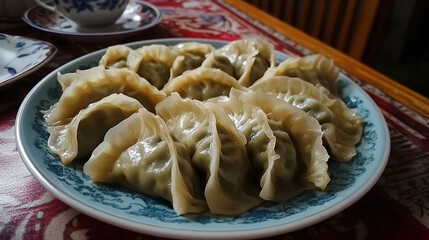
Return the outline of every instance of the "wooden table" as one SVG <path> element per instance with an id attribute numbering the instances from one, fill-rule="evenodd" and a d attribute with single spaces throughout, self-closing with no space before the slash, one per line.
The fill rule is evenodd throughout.
<path id="1" fill-rule="evenodd" d="M 78 57 L 114 44 L 120 44 L 142 40 L 180 37 L 214 39 L 230 41 L 255 36 L 259 36 L 273 43 L 277 50 L 293 56 L 300 56 L 316 53 L 320 53 L 334 60 L 336 64 L 342 68 L 342 72 L 364 89 L 379 107 L 385 118 L 391 135 L 392 149 L 387 167 L 378 183 L 360 200 L 344 211 L 328 219 L 309 227 L 289 233 L 273 236 L 269 239 L 388 239 L 429 239 L 429 233 L 429 133 L 429 100 L 389 78 L 294 28 L 268 15 L 243 1 L 227 0 L 213 0 L 193 1 L 189 0 L 171 1 L 147 0 L 159 8 L 165 14 L 160 24 L 148 30 L 125 38 L 84 42 L 74 42 L 65 37 L 46 33 L 35 29 L 22 23 L 0 29 L 2 33 L 32 37 L 50 42 L 58 48 L 58 52 L 52 60 L 37 71 L 17 82 L 0 90 L 0 239 L 163 239 L 123 229 L 95 219 L 77 211 L 61 201 L 43 187 L 26 168 L 16 149 L 16 139 L 14 134 L 16 113 L 23 99 L 32 87 L 52 71 Z"/>

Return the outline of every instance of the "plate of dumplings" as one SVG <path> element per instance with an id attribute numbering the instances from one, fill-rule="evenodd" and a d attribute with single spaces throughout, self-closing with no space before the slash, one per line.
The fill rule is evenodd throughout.
<path id="1" fill-rule="evenodd" d="M 38 181 L 58 198 L 77 210 L 100 220 L 129 230 L 160 237 L 188 239 L 230 239 L 267 237 L 305 228 L 333 216 L 353 204 L 369 191 L 378 180 L 386 165 L 390 150 L 390 138 L 384 118 L 375 103 L 361 88 L 341 72 L 332 60 L 318 54 L 299 57 L 292 57 L 274 50 L 273 46 L 261 38 L 243 39 L 229 42 L 204 39 L 175 38 L 136 42 L 113 46 L 81 57 L 62 66 L 48 75 L 33 88 L 21 105 L 16 120 L 16 134 L 18 150 L 25 164 Z"/>

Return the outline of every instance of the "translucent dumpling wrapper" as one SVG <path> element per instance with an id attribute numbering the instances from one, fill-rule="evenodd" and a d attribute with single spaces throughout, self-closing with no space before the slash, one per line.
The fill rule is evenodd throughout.
<path id="1" fill-rule="evenodd" d="M 173 94 L 157 105 L 156 110 L 157 114 L 163 118 L 167 124 L 173 137 L 183 144 L 188 148 L 191 155 L 192 162 L 200 175 L 201 182 L 204 187 L 204 193 L 207 204 L 211 212 L 215 214 L 228 215 L 237 215 L 245 212 L 263 202 L 258 196 L 259 188 L 251 179 L 253 179 L 254 173 L 247 158 L 245 146 L 246 140 L 244 136 L 238 132 L 234 125 L 225 112 L 213 112 L 202 106 L 201 102 L 190 99 L 183 99 L 176 93 Z"/>
<path id="2" fill-rule="evenodd" d="M 173 46 L 179 51 L 179 56 L 175 60 L 171 69 L 170 78 L 176 77 L 180 75 L 185 71 L 195 69 L 201 66 L 201 65 L 206 58 L 206 55 L 214 51 L 214 47 L 209 44 L 200 43 L 196 42 L 185 42 Z"/>
<path id="3" fill-rule="evenodd" d="M 270 78 L 274 76 L 281 76 L 296 77 L 308 82 L 323 90 L 328 96 L 332 96 L 334 98 L 339 96 L 336 81 L 339 75 L 339 70 L 332 60 L 325 57 L 319 54 L 314 54 L 316 55 L 312 55 L 301 57 L 291 57 L 285 60 L 275 67 L 270 68 L 266 71 L 261 79 Z"/>
<path id="4" fill-rule="evenodd" d="M 57 80 L 60 85 L 61 85 L 62 91 L 63 91 L 68 87 L 70 86 L 72 82 L 76 80 L 78 81 L 79 78 L 81 78 L 80 73 L 83 70 L 76 70 L 76 72 L 70 73 L 61 74 L 59 71 L 57 74 Z"/>
<path id="5" fill-rule="evenodd" d="M 284 76 L 278 76 L 265 79 L 254 84 L 250 89 L 253 91 L 271 94 L 290 103 L 306 112 L 313 117 L 321 124 L 325 141 L 328 146 L 333 159 L 342 162 L 349 162 L 356 154 L 356 144 L 361 140 L 363 129 L 363 119 L 356 113 L 356 109 L 351 109 L 339 98 L 329 98 L 321 89 L 316 87 L 310 83 L 297 78 L 292 78 Z"/>
<path id="6" fill-rule="evenodd" d="M 183 42 L 176 45 L 174 47 L 179 51 L 180 55 L 185 55 L 183 54 L 191 53 L 200 56 L 204 57 L 207 54 L 215 50 L 215 48 L 210 44 L 203 43 L 197 42 L 191 41 L 193 42 Z"/>
<path id="7" fill-rule="evenodd" d="M 215 51 L 219 54 L 227 57 L 234 67 L 234 76 L 243 86 L 247 87 L 251 85 L 262 76 L 267 69 L 276 65 L 276 60 L 273 46 L 267 42 L 261 39 L 254 38 L 252 39 L 243 39 L 234 41 Z"/>
<path id="8" fill-rule="evenodd" d="M 127 64 L 131 70 L 135 72 L 140 76 L 146 79 L 147 81 L 158 89 L 162 89 L 165 84 L 167 83 L 170 78 L 170 72 L 174 62 L 180 53 L 177 49 L 171 46 L 156 44 L 152 45 L 144 46 L 133 51 L 129 55 L 127 60 Z"/>
<path id="9" fill-rule="evenodd" d="M 231 76 L 234 77 L 235 75 L 235 71 L 234 67 L 227 57 L 223 55 L 219 54 L 215 52 L 210 52 L 212 53 L 207 54 L 205 59 L 201 66 L 207 68 L 212 68 L 219 69 Z"/>
<path id="10" fill-rule="evenodd" d="M 241 90 L 247 89 L 241 85 L 232 77 L 226 73 L 218 69 L 211 68 L 199 67 L 199 68 L 185 72 L 185 73 L 177 77 L 172 79 L 166 84 L 162 90 L 167 96 L 175 92 L 179 93 L 180 96 L 184 98 L 189 98 L 199 100 L 206 100 L 214 97 L 223 96 L 228 96 L 231 88 L 235 88 Z"/>
<path id="11" fill-rule="evenodd" d="M 69 164 L 75 159 L 89 156 L 96 147 L 102 142 L 107 131 L 111 128 L 143 107 L 138 101 L 123 94 L 113 94 L 96 102 L 91 104 L 86 108 L 80 111 L 68 124 L 55 126 L 48 126 L 47 130 L 50 134 L 48 141 L 48 146 L 51 151 L 59 156 L 61 160 L 64 164 Z"/>
<path id="12" fill-rule="evenodd" d="M 128 67 L 127 62 L 128 55 L 134 50 L 124 45 L 115 45 L 107 48 L 106 52 L 102 57 L 98 63 L 106 68 L 126 68 Z"/>
<path id="13" fill-rule="evenodd" d="M 241 57 L 239 62 L 235 63 L 231 63 L 229 59 L 224 55 L 220 54 L 217 52 L 213 52 L 207 55 L 205 60 L 202 64 L 202 67 L 219 69 L 236 79 L 240 84 L 247 87 L 247 86 L 251 85 L 249 78 L 251 74 L 253 68 L 253 64 L 255 61 L 255 57 L 258 53 L 257 50 Z M 239 68 L 235 67 L 236 64 L 243 66 Z M 253 78 L 252 82 L 257 78 Z"/>
<path id="14" fill-rule="evenodd" d="M 74 82 L 84 81 L 89 77 L 97 79 L 98 78 L 104 78 L 105 74 L 104 69 L 102 66 L 97 66 L 99 67 L 94 67 L 89 69 L 81 70 L 77 69 L 75 72 L 67 73 L 63 74 L 60 72 L 57 73 L 57 80 L 60 84 L 63 92 Z"/>
<path id="15" fill-rule="evenodd" d="M 303 162 L 305 166 L 305 171 L 302 175 L 302 179 L 312 185 L 323 190 L 325 189 L 330 180 L 327 162 L 329 158 L 329 154 L 323 144 L 322 139 L 323 135 L 320 124 L 312 117 L 305 112 L 294 106 L 269 94 L 259 93 L 253 93 L 238 91 L 233 89 L 230 94 L 230 98 L 237 98 L 244 103 L 254 105 L 258 107 L 264 111 L 269 119 L 280 122 L 285 130 L 291 138 L 294 144 L 297 156 L 297 160 Z"/>
<path id="16" fill-rule="evenodd" d="M 267 115 L 259 108 L 253 105 L 245 104 L 237 98 L 222 97 L 211 100 L 215 106 L 221 107 L 229 116 L 234 123 L 237 129 L 245 136 L 247 141 L 246 145 L 249 161 L 255 169 L 257 173 L 257 179 L 260 181 L 261 191 L 259 195 L 263 200 L 280 202 L 285 201 L 303 191 L 306 184 L 296 177 L 303 172 L 304 168 L 302 162 L 297 161 L 295 147 L 287 132 L 282 129 L 283 127 L 281 123 L 267 118 Z"/>
<path id="17" fill-rule="evenodd" d="M 304 95 L 292 95 L 286 99 L 286 101 L 303 110 L 313 117 L 317 119 L 322 126 L 323 136 L 333 160 L 341 162 L 348 162 L 357 154 L 356 145 L 361 141 L 363 126 L 363 120 L 352 115 L 348 119 L 343 119 L 336 114 L 343 109 L 333 107 L 333 111 L 318 100 Z"/>
<path id="18" fill-rule="evenodd" d="M 175 211 L 180 214 L 205 212 L 207 208 L 196 173 L 191 164 L 188 151 L 184 145 L 173 140 L 164 121 L 159 117 L 141 107 L 139 111 L 109 130 L 106 134 L 105 140 L 96 148 L 90 158 L 85 164 L 83 169 L 84 173 L 88 175 L 96 182 L 117 184 L 152 197 L 165 199 L 171 202 Z"/>
<path id="19" fill-rule="evenodd" d="M 65 89 L 58 102 L 51 106 L 44 114 L 45 121 L 50 125 L 62 125 L 70 122 L 73 117 L 77 115 L 79 111 L 86 108 L 90 104 L 100 100 L 105 97 L 113 93 L 122 93 L 136 99 L 146 108 L 151 111 L 154 111 L 154 106 L 163 99 L 165 98 L 165 94 L 157 89 L 135 73 L 126 69 L 115 69 L 117 68 L 106 69 L 101 66 L 81 71 L 75 75 L 79 75 L 79 79 L 72 82 L 70 86 Z"/>

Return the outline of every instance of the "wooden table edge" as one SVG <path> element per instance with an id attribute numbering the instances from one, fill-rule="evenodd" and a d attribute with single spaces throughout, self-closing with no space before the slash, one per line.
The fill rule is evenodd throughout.
<path id="1" fill-rule="evenodd" d="M 255 19 L 268 26 L 311 51 L 315 53 L 319 53 L 334 60 L 336 65 L 344 69 L 351 74 L 368 83 L 378 88 L 394 99 L 400 102 L 424 116 L 429 118 L 429 99 L 422 95 L 386 76 L 364 64 L 333 48 L 313 37 L 274 17 L 252 5 L 242 0 L 224 0 L 224 1 Z"/>

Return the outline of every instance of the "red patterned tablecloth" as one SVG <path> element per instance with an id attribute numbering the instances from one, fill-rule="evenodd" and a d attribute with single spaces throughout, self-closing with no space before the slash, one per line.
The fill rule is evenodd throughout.
<path id="1" fill-rule="evenodd" d="M 47 74 L 71 60 L 90 52 L 115 44 L 150 39 L 178 37 L 204 38 L 226 40 L 233 40 L 254 36 L 263 37 L 274 45 L 277 50 L 292 55 L 307 55 L 311 52 L 282 35 L 222 2 L 214 0 L 193 1 L 189 0 L 149 0 L 163 12 L 163 19 L 160 24 L 148 30 L 123 39 L 88 43 L 80 42 L 76 43 L 62 37 L 44 33 L 22 24 L 3 30 L 4 33 L 31 37 L 51 42 L 58 47 L 58 52 L 52 60 L 38 71 L 24 78 L 19 83 L 0 89 L 0 239 L 160 239 L 126 230 L 98 221 L 71 208 L 56 198 L 49 192 L 32 176 L 23 163 L 16 149 L 14 127 L 17 110 L 22 100 L 30 89 Z M 391 137 L 391 155 L 385 171 L 378 183 L 360 200 L 349 208 L 329 219 L 307 228 L 271 238 L 275 239 L 306 239 L 310 238 L 335 239 L 429 239 L 429 119 L 419 115 L 400 103 L 394 100 L 378 89 L 344 72 L 370 95 L 380 108 L 387 121 Z"/>

